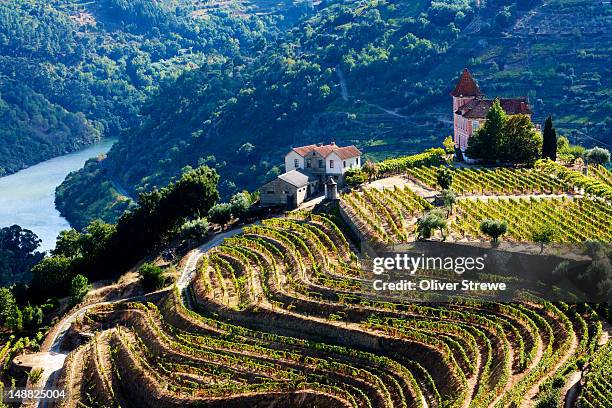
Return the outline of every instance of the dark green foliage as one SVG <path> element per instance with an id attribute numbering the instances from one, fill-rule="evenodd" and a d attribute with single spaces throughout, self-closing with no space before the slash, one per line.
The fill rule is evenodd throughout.
<path id="1" fill-rule="evenodd" d="M 72 151 L 99 140 L 100 132 L 80 113 L 73 113 L 66 111 L 63 107 L 50 102 L 41 95 L 36 93 L 26 85 L 2 76 L 2 62 L 0 64 L 0 176 L 12 173 L 49 158 Z"/>
<path id="2" fill-rule="evenodd" d="M 449 168 L 443 167 L 438 171 L 437 176 L 437 182 L 440 187 L 444 190 L 448 190 L 451 187 L 453 179 L 453 172 Z"/>
<path id="3" fill-rule="evenodd" d="M 487 115 L 485 124 L 480 128 L 476 132 L 473 136 L 469 138 L 468 147 L 466 153 L 470 158 L 477 159 L 487 162 L 493 162 L 502 158 L 502 145 L 506 123 L 508 119 L 498 100 L 495 100 Z"/>
<path id="4" fill-rule="evenodd" d="M 527 115 L 514 115 L 509 117 L 504 128 L 504 135 L 501 147 L 500 159 L 505 162 L 513 164 L 525 164 L 532 167 L 540 157 L 542 149 L 542 137 L 535 129 L 530 119 Z"/>
<path id="5" fill-rule="evenodd" d="M 36 251 L 39 246 L 41 241 L 32 231 L 14 225 L 0 229 L 0 285 L 7 286 L 19 282 L 27 282 L 30 277 L 30 268 L 43 258 L 44 254 Z"/>
<path id="6" fill-rule="evenodd" d="M 42 307 L 27 305 L 23 309 L 22 314 L 23 328 L 26 330 L 31 332 L 36 330 L 42 323 L 43 317 L 43 312 L 41 308 Z"/>
<path id="7" fill-rule="evenodd" d="M 487 119 L 484 125 L 469 139 L 466 153 L 470 158 L 479 160 L 483 162 L 494 162 L 499 161 L 507 163 L 533 165 L 540 156 L 542 148 L 542 139 L 540 135 L 535 129 L 528 115 L 506 115 L 497 99 L 487 114 Z"/>
<path id="8" fill-rule="evenodd" d="M 114 184 L 106 178 L 105 171 L 96 159 L 90 159 L 82 170 L 69 174 L 60 186 L 56 188 L 55 204 L 61 215 L 69 220 L 71 225 L 78 229 L 84 228 L 95 219 L 101 219 L 106 222 L 115 222 L 133 202 L 130 198 L 119 192 Z"/>
<path id="9" fill-rule="evenodd" d="M 68 0 L 5 0 L 0 3 L 0 142 L 0 173 L 16 171 L 27 165 L 76 149 L 103 136 L 119 137 L 122 131 L 138 123 L 138 110 L 149 95 L 153 95 L 163 82 L 173 80 L 183 71 L 203 64 L 211 57 L 224 63 L 249 57 L 266 45 L 276 32 L 276 22 L 279 16 L 250 14 L 241 16 L 231 10 L 209 9 L 204 18 L 196 14 L 200 2 L 187 2 L 135 0 L 103 0 L 78 4 Z"/>
<path id="10" fill-rule="evenodd" d="M 491 237 L 494 243 L 497 243 L 500 236 L 504 235 L 508 229 L 508 224 L 504 219 L 503 221 L 497 220 L 486 219 L 481 222 L 480 227 L 480 231 L 485 234 Z"/>
<path id="11" fill-rule="evenodd" d="M 144 263 L 140 268 L 138 272 L 142 279 L 143 286 L 148 290 L 154 290 L 162 288 L 164 286 L 165 280 L 163 276 L 163 270 L 155 265 L 148 263 Z"/>
<path id="12" fill-rule="evenodd" d="M 542 158 L 548 158 L 553 161 L 556 161 L 557 151 L 557 135 L 552 123 L 552 117 L 548 116 L 545 123 L 543 133 Z"/>
<path id="13" fill-rule="evenodd" d="M 47 257 L 43 259 L 32 268 L 32 287 L 35 293 L 46 294 L 47 296 L 51 294 L 65 294 L 68 290 L 67 286 L 73 274 L 73 264 L 70 258 L 62 255 Z"/>
<path id="14" fill-rule="evenodd" d="M 588 291 L 603 300 L 609 300 L 612 295 L 612 249 L 609 243 L 605 243 L 597 241 L 585 241 L 585 253 L 591 257 L 591 263 L 583 273 L 577 277 Z"/>
<path id="15" fill-rule="evenodd" d="M 89 289 L 89 283 L 87 278 L 81 274 L 77 274 L 71 281 L 70 286 L 70 301 L 71 305 L 75 305 L 79 303 L 83 300 Z"/>
<path id="16" fill-rule="evenodd" d="M 77 273 L 84 273 L 90 280 L 113 277 L 127 270 L 141 259 L 149 252 L 166 243 L 180 231 L 180 227 L 188 220 L 205 215 L 218 199 L 217 185 L 218 177 L 215 171 L 204 166 L 196 169 L 187 169 L 181 177 L 166 187 L 141 194 L 138 205 L 121 216 L 116 224 L 109 224 L 96 220 L 89 224 L 82 233 L 71 231 L 60 234 L 57 247 L 52 256 L 44 259 L 32 268 L 33 278 L 30 297 L 35 299 L 37 295 L 59 294 L 67 294 L 69 284 Z"/>

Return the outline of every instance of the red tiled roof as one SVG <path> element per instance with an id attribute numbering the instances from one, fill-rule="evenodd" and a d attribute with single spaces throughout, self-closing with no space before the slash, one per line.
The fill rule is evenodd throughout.
<path id="1" fill-rule="evenodd" d="M 455 88 L 451 94 L 451 96 L 478 96 L 483 95 L 479 88 L 477 84 L 470 73 L 466 68 L 463 72 Z"/>
<path id="2" fill-rule="evenodd" d="M 355 157 L 361 156 L 361 152 L 354 146 L 348 146 L 346 147 L 341 147 L 334 150 L 333 152 L 338 155 L 339 158 L 344 160 Z"/>
<path id="3" fill-rule="evenodd" d="M 337 154 L 342 160 L 354 157 L 361 156 L 361 152 L 353 145 L 344 147 L 339 147 L 334 143 L 326 145 L 309 145 L 295 148 L 291 149 L 301 156 L 304 157 L 312 152 L 316 152 L 323 157 L 326 157 L 333 152 Z"/>
<path id="4" fill-rule="evenodd" d="M 317 148 L 317 145 L 307 145 L 309 146 L 305 146 L 294 148 L 292 149 L 301 156 L 304 156 L 311 152 L 316 148 Z"/>
<path id="5" fill-rule="evenodd" d="M 493 105 L 494 99 L 475 99 L 460 107 L 456 113 L 468 119 L 482 119 L 486 118 L 487 114 Z M 519 98 L 501 98 L 499 99 L 501 107 L 507 115 L 524 114 L 530 115 L 533 113 L 529 106 L 526 98 L 523 97 Z"/>

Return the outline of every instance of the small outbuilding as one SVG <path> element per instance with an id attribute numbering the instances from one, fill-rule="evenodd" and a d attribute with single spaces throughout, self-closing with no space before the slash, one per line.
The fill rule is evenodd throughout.
<path id="1" fill-rule="evenodd" d="M 307 172 L 297 169 L 283 174 L 279 176 L 274 180 L 264 185 L 260 190 L 260 204 L 264 207 L 272 207 L 285 206 L 289 209 L 294 209 L 304 202 L 308 197 L 314 194 L 318 191 L 318 178 Z"/>

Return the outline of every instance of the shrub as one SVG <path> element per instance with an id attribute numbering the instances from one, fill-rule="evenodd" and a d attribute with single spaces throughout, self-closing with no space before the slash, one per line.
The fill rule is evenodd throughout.
<path id="1" fill-rule="evenodd" d="M 231 213 L 234 218 L 241 219 L 247 215 L 252 202 L 250 195 L 246 192 L 242 192 L 236 194 L 230 199 Z"/>
<path id="2" fill-rule="evenodd" d="M 586 164 L 603 165 L 607 164 L 610 160 L 610 152 L 606 149 L 598 147 L 595 147 L 584 152 L 584 157 Z"/>
<path id="3" fill-rule="evenodd" d="M 181 227 L 180 234 L 181 238 L 189 240 L 200 240 L 204 238 L 208 234 L 209 228 L 209 224 L 206 218 L 200 218 L 199 219 L 193 220 L 187 222 Z"/>
<path id="4" fill-rule="evenodd" d="M 144 263 L 140 268 L 138 272 L 142 279 L 142 283 L 145 289 L 151 290 L 155 290 L 159 289 L 163 287 L 165 282 L 165 278 L 163 276 L 163 270 L 159 267 L 149 263 Z"/>
<path id="5" fill-rule="evenodd" d="M 345 182 L 351 187 L 355 187 L 362 184 L 366 182 L 366 176 L 363 171 L 354 169 L 351 169 L 346 172 L 344 178 L 345 176 Z"/>
<path id="6" fill-rule="evenodd" d="M 89 284 L 88 279 L 84 276 L 78 273 L 72 280 L 70 286 L 70 302 L 73 306 L 79 303 L 83 300 L 89 289 Z"/>
<path id="7" fill-rule="evenodd" d="M 434 209 L 422 217 L 417 221 L 417 235 L 418 239 L 430 239 L 434 230 L 439 229 L 444 239 L 444 229 L 446 228 L 447 222 L 444 213 L 438 209 Z"/>
<path id="8" fill-rule="evenodd" d="M 231 220 L 232 216 L 232 206 L 228 203 L 220 203 L 222 204 L 217 204 L 210 209 L 208 213 L 208 219 L 212 222 L 219 225 L 223 228 L 225 228 L 226 224 Z"/>
<path id="9" fill-rule="evenodd" d="M 542 253 L 544 249 L 544 245 L 552 242 L 555 232 L 554 228 L 550 225 L 547 224 L 538 228 L 532 232 L 532 240 L 537 243 L 541 245 L 540 253 Z"/>
<path id="10" fill-rule="evenodd" d="M 486 219 L 481 222 L 480 227 L 480 231 L 485 234 L 491 237 L 495 243 L 498 242 L 498 238 L 506 233 L 508 229 L 508 223 L 504 220 L 505 221 Z"/>
<path id="11" fill-rule="evenodd" d="M 444 190 L 448 190 L 451 186 L 453 179 L 453 173 L 450 169 L 446 168 L 441 168 L 439 172 L 438 170 L 437 177 L 437 182 L 440 187 Z"/>

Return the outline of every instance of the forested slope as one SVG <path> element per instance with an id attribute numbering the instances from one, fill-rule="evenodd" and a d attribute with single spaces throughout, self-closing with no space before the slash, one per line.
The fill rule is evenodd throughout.
<path id="1" fill-rule="evenodd" d="M 73 176 L 58 196 L 59 209 L 78 227 L 96 216 L 112 219 L 114 214 L 94 211 L 108 204 L 83 202 L 80 210 L 74 211 L 64 196 L 78 197 L 80 189 L 95 190 L 109 178 L 117 181 L 133 193 L 166 183 L 186 166 L 208 164 L 221 172 L 221 194 L 225 197 L 243 188 L 254 189 L 280 172 L 283 155 L 291 145 L 334 140 L 338 143 L 356 143 L 373 157 L 411 153 L 438 143 L 451 132 L 451 109 L 449 93 L 462 67 L 470 67 L 488 95 L 529 96 L 535 111 L 534 119 L 538 122 L 553 113 L 559 133 L 569 134 L 588 145 L 610 144 L 610 69 L 605 63 L 611 47 L 612 7 L 608 3 L 568 0 L 498 2 L 445 1 L 331 1 L 315 4 L 315 11 L 263 48 L 255 59 L 234 58 L 230 61 L 210 60 L 164 87 L 143 106 L 141 120 L 109 154 L 107 161 Z M 91 174 L 92 170 L 98 180 L 93 185 Z"/>
<path id="2" fill-rule="evenodd" d="M 0 81 L 1 93 L 0 152 L 0 174 L 9 173 L 61 153 L 73 150 L 102 137 L 121 137 L 121 131 L 139 124 L 138 114 L 143 102 L 164 82 L 173 80 L 186 70 L 195 69 L 204 62 L 212 60 L 220 62 L 251 55 L 264 47 L 270 37 L 275 37 L 275 14 L 256 16 L 254 11 L 240 4 L 208 8 L 209 2 L 164 0 L 152 2 L 147 0 L 104 0 L 92 2 L 79 2 L 71 0 L 7 0 L 0 3 Z"/>

